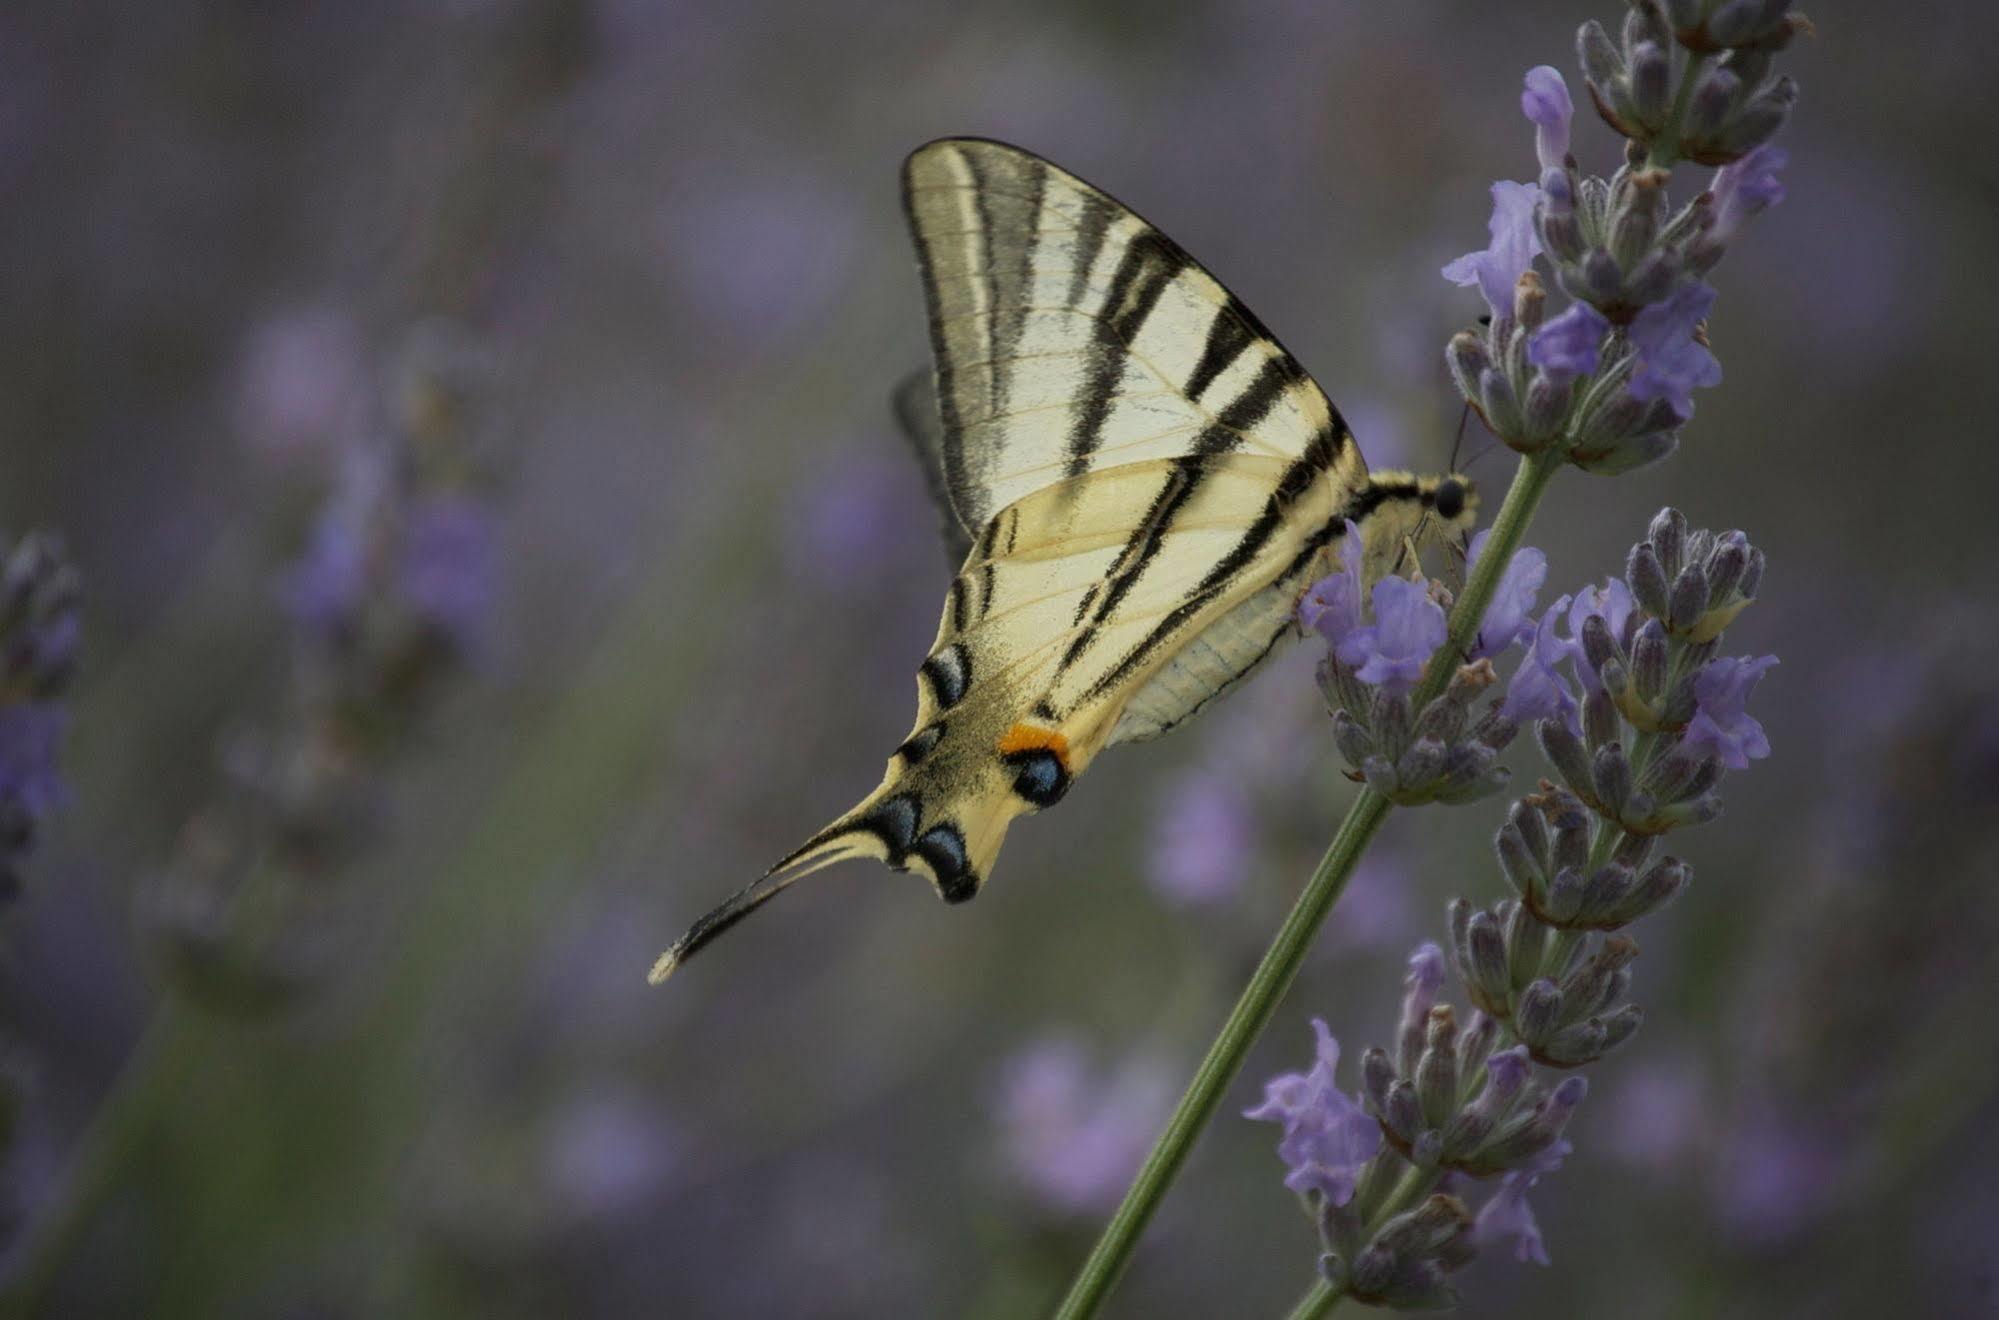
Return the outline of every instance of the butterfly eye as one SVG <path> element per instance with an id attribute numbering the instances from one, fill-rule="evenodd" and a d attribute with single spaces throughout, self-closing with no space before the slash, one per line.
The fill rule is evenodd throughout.
<path id="1" fill-rule="evenodd" d="M 1447 521 L 1456 519 L 1463 512 L 1465 505 L 1465 490 L 1461 483 L 1452 479 L 1446 479 L 1437 486 L 1434 498 L 1434 506 L 1438 515 Z"/>

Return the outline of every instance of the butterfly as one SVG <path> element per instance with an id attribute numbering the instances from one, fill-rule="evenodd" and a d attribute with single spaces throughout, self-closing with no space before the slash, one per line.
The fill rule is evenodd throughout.
<path id="1" fill-rule="evenodd" d="M 876 789 L 690 928 L 653 966 L 653 983 L 795 880 L 845 859 L 867 857 L 925 877 L 952 904 L 980 892 L 1014 818 L 1055 805 L 1107 746 L 1159 737 L 1251 673 L 1290 634 L 1301 592 L 1349 554 L 1361 554 L 1366 581 L 1388 573 L 1427 537 L 1461 534 L 1472 522 L 1477 497 L 1463 475 L 1370 474 L 1348 427 L 1321 389 L 1248 308 L 1162 232 L 1101 190 L 1027 151 L 991 140 L 953 137 L 919 147 L 903 165 L 903 196 L 926 295 L 934 374 L 898 397 L 962 553 L 933 646 L 918 671 L 916 719 Z"/>

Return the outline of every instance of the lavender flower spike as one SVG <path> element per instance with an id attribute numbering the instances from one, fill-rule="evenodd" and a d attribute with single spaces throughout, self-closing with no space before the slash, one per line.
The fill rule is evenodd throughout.
<path id="1" fill-rule="evenodd" d="M 1312 1019 L 1318 1043 L 1317 1061 L 1309 1074 L 1284 1074 L 1267 1083 L 1264 1103 L 1243 1112 L 1248 1119 L 1281 1122 L 1284 1130 L 1277 1152 L 1290 1169 L 1284 1183 L 1299 1194 L 1318 1192 L 1330 1205 L 1342 1205 L 1351 1199 L 1360 1169 L 1382 1146 L 1379 1124 L 1352 1098 L 1339 1090 L 1334 1077 L 1340 1049 L 1324 1020 Z"/>
<path id="2" fill-rule="evenodd" d="M 1695 682 L 1697 709 L 1685 732 L 1681 750 L 1688 752 L 1703 750 L 1717 757 L 1728 768 L 1742 770 L 1749 768 L 1749 761 L 1769 756 L 1770 745 L 1761 724 L 1745 711 L 1746 700 L 1764 672 L 1779 662 L 1773 654 L 1754 659 L 1727 657 L 1712 661 Z"/>
<path id="3" fill-rule="evenodd" d="M 1573 103 L 1561 73 L 1551 66 L 1542 65 L 1529 70 L 1525 76 L 1521 104 L 1522 113 L 1536 125 L 1536 149 L 1539 162 L 1544 170 L 1564 170 L 1569 148 Z"/>
<path id="4" fill-rule="evenodd" d="M 1465 254 L 1442 268 L 1443 277 L 1460 286 L 1478 285 L 1496 319 L 1511 316 L 1516 285 L 1542 249 L 1534 227 L 1534 209 L 1540 194 L 1537 185 L 1501 180 L 1492 185 L 1493 210 L 1488 225 L 1490 240 L 1487 250 Z"/>
<path id="5" fill-rule="evenodd" d="M 1696 281 L 1682 286 L 1659 303 L 1648 305 L 1638 312 L 1630 327 L 1629 338 L 1639 357 L 1627 390 L 1633 399 L 1643 402 L 1665 399 L 1682 422 L 1692 416 L 1691 389 L 1716 385 L 1722 378 L 1721 366 L 1710 350 L 1695 339 L 1696 329 L 1707 316 L 1716 298 L 1714 289 Z"/>

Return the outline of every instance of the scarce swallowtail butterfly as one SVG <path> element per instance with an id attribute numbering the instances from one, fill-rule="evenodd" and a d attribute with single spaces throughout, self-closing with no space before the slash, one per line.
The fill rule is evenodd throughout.
<path id="1" fill-rule="evenodd" d="M 1105 193 L 1019 147 L 978 139 L 943 139 L 917 149 L 903 167 L 903 192 L 928 306 L 934 377 L 898 400 L 966 549 L 931 650 L 918 671 L 916 720 L 875 790 L 689 929 L 654 965 L 653 983 L 793 881 L 843 859 L 867 857 L 926 877 L 948 903 L 971 899 L 989 876 L 1012 820 L 1056 803 L 1106 746 L 1153 738 L 1176 726 L 1252 671 L 1290 633 L 1301 592 L 1349 554 L 1361 553 L 1367 582 L 1392 569 L 1412 543 L 1468 529 L 1476 500 L 1465 478 L 1369 472 L 1352 435 L 1321 389 L 1246 306 L 1164 234 Z M 1348 519 L 1360 529 L 1361 546 L 1344 544 Z"/>

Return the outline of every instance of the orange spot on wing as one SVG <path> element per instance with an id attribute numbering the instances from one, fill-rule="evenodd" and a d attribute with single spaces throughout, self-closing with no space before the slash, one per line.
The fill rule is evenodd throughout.
<path id="1" fill-rule="evenodd" d="M 1017 722 L 1003 736 L 998 745 L 999 754 L 1006 755 L 1024 751 L 1043 749 L 1050 750 L 1067 770 L 1069 751 L 1066 738 L 1060 731 Z"/>

